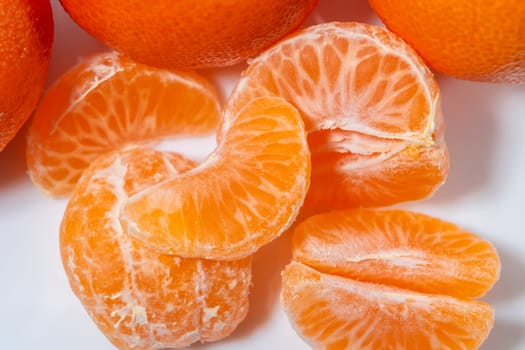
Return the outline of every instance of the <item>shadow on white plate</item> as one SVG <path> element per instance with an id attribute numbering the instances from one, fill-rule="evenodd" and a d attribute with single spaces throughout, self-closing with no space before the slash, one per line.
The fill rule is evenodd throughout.
<path id="1" fill-rule="evenodd" d="M 525 324 L 518 324 L 505 319 L 501 320 L 497 319 L 493 329 L 488 338 L 478 350 L 521 350 L 522 348 L 517 347 L 525 337 Z"/>
<path id="2" fill-rule="evenodd" d="M 218 90 L 219 96 L 224 107 L 230 94 L 240 78 L 241 72 L 245 70 L 248 66 L 247 61 L 242 62 L 232 66 L 223 67 L 206 69 L 198 70 L 197 72 L 202 75 L 210 81 Z"/>
<path id="3" fill-rule="evenodd" d="M 490 181 L 495 154 L 494 149 L 495 139 L 498 135 L 497 105 L 498 99 L 509 87 L 501 85 L 464 81 L 438 76 L 438 81 L 441 92 L 443 113 L 445 120 L 445 139 L 449 148 L 450 164 L 450 170 L 445 185 L 439 189 L 433 199 L 434 202 L 455 200 L 460 196 L 480 189 L 486 186 Z"/>
<path id="4" fill-rule="evenodd" d="M 25 160 L 26 136 L 27 128 L 25 125 L 10 142 L 2 152 L 0 152 L 0 193 L 4 190 L 10 189 L 25 181 L 29 181 L 29 177 L 26 174 L 27 168 Z"/>
<path id="5" fill-rule="evenodd" d="M 345 22 L 350 21 L 375 24 L 381 24 L 378 18 L 375 14 L 366 0 L 354 0 L 350 1 L 332 0 L 322 0 L 318 6 L 305 22 L 303 26 L 308 26 L 320 23 L 339 21 Z"/>
<path id="6" fill-rule="evenodd" d="M 291 242 L 292 232 L 289 230 L 276 240 L 260 249 L 254 256 L 252 274 L 253 284 L 250 296 L 250 310 L 245 320 L 232 335 L 232 339 L 248 336 L 271 318 L 270 316 L 279 308 L 279 296 L 281 288 L 281 273 L 284 269 L 291 259 Z"/>
<path id="7" fill-rule="evenodd" d="M 525 265 L 522 260 L 507 249 L 500 247 L 496 244 L 502 268 L 499 280 L 491 291 L 487 295 L 484 299 L 488 302 L 494 305 L 503 304 L 511 301 L 514 299 L 525 297 L 525 278 L 523 278 L 525 269 Z"/>
<path id="8" fill-rule="evenodd" d="M 238 340 L 250 336 L 266 323 L 271 321 L 271 317 L 279 307 L 279 296 L 281 288 L 281 272 L 291 260 L 291 244 L 292 228 L 285 232 L 282 236 L 263 247 L 259 251 L 254 254 L 252 269 L 252 288 L 250 294 L 250 309 L 245 319 L 229 337 L 223 340 L 223 342 L 234 343 Z M 212 349 L 214 343 L 197 343 L 191 346 L 191 349 Z"/>
<path id="9" fill-rule="evenodd" d="M 51 84 L 60 76 L 79 62 L 82 58 L 94 53 L 110 50 L 104 45 L 88 34 L 75 23 L 63 9 L 58 1 L 52 1 L 53 13 L 55 30 L 54 31 L 54 40 L 53 45 L 52 58 L 48 73 L 47 86 Z"/>
<path id="10" fill-rule="evenodd" d="M 525 266 L 519 258 L 505 248 L 497 247 L 501 262 L 502 269 L 499 281 L 483 300 L 487 302 L 496 308 L 496 317 L 494 327 L 489 337 L 480 350 L 490 350 L 494 349 L 503 350 L 519 349 L 516 346 L 525 339 L 525 323 L 509 320 L 504 312 L 499 313 L 498 309 L 503 309 L 505 304 L 509 305 L 515 300 L 525 297 L 525 279 L 522 277 L 525 270 Z"/>

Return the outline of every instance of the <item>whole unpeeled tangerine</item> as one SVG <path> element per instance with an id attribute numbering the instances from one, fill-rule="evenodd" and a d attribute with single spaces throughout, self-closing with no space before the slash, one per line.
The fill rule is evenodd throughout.
<path id="1" fill-rule="evenodd" d="M 109 46 L 140 62 L 159 67 L 189 69 L 231 65 L 255 55 L 288 33 L 297 28 L 317 4 L 319 0 L 181 0 L 175 1 L 163 0 L 150 2 L 141 0 L 61 0 L 63 7 L 80 26 L 92 35 Z"/>
<path id="2" fill-rule="evenodd" d="M 481 0 L 474 1 L 418 0 L 399 1 L 387 0 L 368 0 L 371 6 L 388 28 L 400 36 L 414 48 L 434 70 L 453 77 L 470 80 L 507 83 L 525 83 L 525 2 L 521 0 L 505 0 L 501 1 Z"/>
<path id="3" fill-rule="evenodd" d="M 4 149 L 7 144 L 16 134 L 33 111 L 43 90 L 50 60 L 51 48 L 53 37 L 53 23 L 50 0 L 37 0 L 33 1 L 19 0 L 0 0 L 0 152 Z"/>

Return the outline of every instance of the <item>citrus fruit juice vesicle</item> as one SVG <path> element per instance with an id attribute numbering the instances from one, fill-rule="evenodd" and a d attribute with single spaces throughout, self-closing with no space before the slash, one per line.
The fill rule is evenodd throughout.
<path id="1" fill-rule="evenodd" d="M 118 219 L 119 208 L 128 196 L 167 178 L 175 176 L 192 168 L 194 164 L 181 156 L 142 148 L 117 151 L 100 156 L 85 172 L 75 187 L 65 212 L 60 231 L 60 246 L 63 264 L 72 289 L 96 324 L 114 345 L 121 349 L 145 349 L 183 348 L 197 341 L 214 341 L 228 336 L 244 318 L 248 309 L 248 297 L 251 280 L 251 257 L 233 261 L 216 261 L 200 259 L 190 259 L 160 254 L 124 233 Z"/>
<path id="2" fill-rule="evenodd" d="M 404 201 L 420 199 L 430 195 L 443 183 L 448 172 L 448 155 L 443 136 L 444 130 L 438 86 L 431 73 L 416 53 L 398 37 L 383 28 L 365 24 L 351 23 L 325 23 L 302 30 L 281 41 L 251 61 L 231 95 L 223 115 L 222 130 L 227 130 L 241 107 L 256 96 L 275 95 L 283 97 L 299 109 L 304 119 L 312 155 L 312 172 L 311 187 L 305 202 L 306 210 L 316 212 L 330 209 L 358 206 L 382 206 Z"/>
<path id="3" fill-rule="evenodd" d="M 213 85 L 196 73 L 163 70 L 139 64 L 115 52 L 109 52 L 95 55 L 82 61 L 59 79 L 48 89 L 35 113 L 29 130 L 26 156 L 31 180 L 46 193 L 57 196 L 68 194 L 84 169 L 99 155 L 112 150 L 140 143 L 148 143 L 176 135 L 189 135 L 210 133 L 215 130 L 221 109 L 218 95 Z"/>
<path id="4" fill-rule="evenodd" d="M 121 221 L 129 234 L 162 252 L 184 256 L 217 259 L 233 259 L 249 255 L 265 244 L 279 236 L 293 221 L 298 213 L 309 185 L 310 169 L 310 156 L 303 121 L 297 110 L 283 99 L 276 97 L 268 97 L 254 100 L 245 106 L 223 136 L 216 149 L 204 162 L 191 171 L 147 189 L 129 198 L 121 210 Z"/>
<path id="5" fill-rule="evenodd" d="M 310 217 L 296 227 L 292 241 L 293 261 L 283 270 L 281 302 L 297 332 L 316 349 L 404 349 L 477 349 L 489 334 L 494 322 L 494 311 L 489 304 L 471 299 L 485 294 L 497 281 L 500 271 L 500 262 L 496 251 L 490 243 L 449 223 L 422 214 L 399 210 L 356 209 L 329 212 Z"/>

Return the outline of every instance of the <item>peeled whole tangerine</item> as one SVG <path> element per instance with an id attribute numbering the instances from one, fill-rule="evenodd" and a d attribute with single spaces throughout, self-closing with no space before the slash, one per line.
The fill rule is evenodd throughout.
<path id="1" fill-rule="evenodd" d="M 230 261 L 219 261 L 185 258 L 162 254 L 151 249 L 132 237 L 124 233 L 118 219 L 119 208 L 130 195 L 161 181 L 194 168 L 194 163 L 179 155 L 142 148 L 134 148 L 109 153 L 98 158 L 83 174 L 74 190 L 65 212 L 60 231 L 60 247 L 63 264 L 73 291 L 98 327 L 112 343 L 120 349 L 144 349 L 183 348 L 197 341 L 206 342 L 219 340 L 229 335 L 246 316 L 249 304 L 248 296 L 251 279 L 251 257 Z"/>

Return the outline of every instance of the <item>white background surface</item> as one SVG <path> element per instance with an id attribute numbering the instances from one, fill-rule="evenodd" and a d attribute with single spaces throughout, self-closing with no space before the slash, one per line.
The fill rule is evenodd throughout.
<path id="1" fill-rule="evenodd" d="M 525 86 L 505 86 L 461 81 L 438 76 L 447 126 L 446 136 L 451 158 L 451 170 L 446 183 L 432 199 L 400 206 L 430 214 L 455 223 L 492 241 L 499 251 L 502 264 L 502 273 L 499 283 L 484 299 L 496 307 L 496 325 L 482 350 L 525 350 L 525 91 Z M 109 350 L 114 348 L 97 329 L 70 290 L 60 262 L 58 242 L 58 229 L 66 201 L 47 198 L 32 185 L 26 173 L 24 153 L 25 139 L 22 132 L 0 156 L 0 349 Z M 247 318 L 230 338 L 219 343 L 191 347 L 199 349 L 291 349 L 304 350 L 309 349 L 292 330 L 279 306 L 280 271 L 290 257 L 286 238 L 282 238 L 259 251 L 254 260 L 254 285 L 251 298 L 252 306 Z M 61 8 L 57 1 L 52 1 L 55 12 L 55 41 L 49 81 L 53 81 L 85 54 L 103 50 L 103 46 L 77 28 Z M 321 4 L 307 23 L 336 20 L 378 23 L 365 0 L 344 1 L 336 0 L 321 0 Z M 165 145 L 200 160 L 213 148 L 213 137 L 196 140 L 183 140 Z M 230 90 L 244 65 L 204 73 L 221 85 L 224 96 Z"/>

